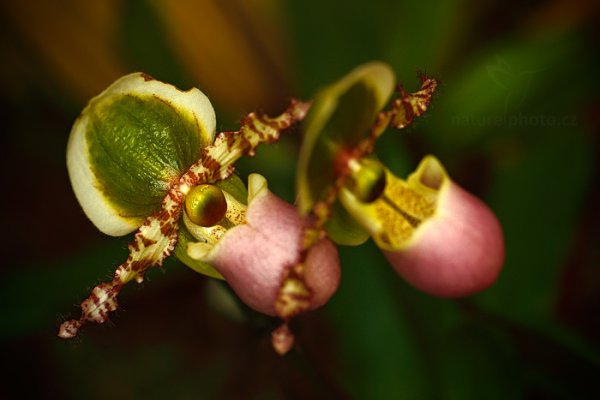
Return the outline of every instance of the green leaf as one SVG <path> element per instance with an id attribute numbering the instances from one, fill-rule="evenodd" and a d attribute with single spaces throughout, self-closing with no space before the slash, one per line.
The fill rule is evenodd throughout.
<path id="1" fill-rule="evenodd" d="M 523 322 L 545 321 L 551 319 L 556 298 L 561 269 L 566 258 L 585 191 L 589 186 L 593 153 L 589 141 L 580 128 L 570 126 L 568 134 L 561 127 L 530 131 L 532 142 L 505 164 L 499 165 L 495 171 L 494 185 L 489 196 L 490 205 L 497 214 L 504 230 L 506 243 L 506 259 L 504 268 L 496 284 L 478 297 L 484 305 L 498 313 Z"/>
<path id="2" fill-rule="evenodd" d="M 407 287 L 389 266 L 378 248 L 371 243 L 365 246 L 342 248 L 341 263 L 344 267 L 343 277 L 340 287 L 325 309 L 335 330 L 340 360 L 339 376 L 345 389 L 358 399 L 391 399 L 404 398 L 411 399 L 432 398 L 437 388 L 424 361 L 424 351 L 432 349 L 431 334 L 445 333 L 445 327 L 440 318 L 443 314 L 434 309 L 424 310 L 422 314 L 416 314 L 402 299 L 404 289 L 410 291 L 422 300 L 425 296 Z M 434 329 L 424 329 L 415 318 L 421 321 L 431 320 Z"/>
<path id="3" fill-rule="evenodd" d="M 570 114 L 577 105 L 575 99 L 581 95 L 577 84 L 557 86 L 557 82 L 566 82 L 576 76 L 586 76 L 595 72 L 591 69 L 572 63 L 572 60 L 584 60 L 589 57 L 574 35 L 559 35 L 548 37 L 536 38 L 526 41 L 492 44 L 476 57 L 463 65 L 462 69 L 455 76 L 446 78 L 445 90 L 435 99 L 435 111 L 430 114 L 426 135 L 431 149 L 440 156 L 489 143 L 490 139 L 510 136 L 526 128 L 537 129 L 544 126 L 563 125 L 562 116 Z"/>

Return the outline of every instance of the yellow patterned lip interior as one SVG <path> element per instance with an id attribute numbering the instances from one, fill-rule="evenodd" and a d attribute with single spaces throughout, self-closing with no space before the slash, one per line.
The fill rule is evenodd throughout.
<path id="1" fill-rule="evenodd" d="M 381 193 L 374 201 L 364 202 L 348 187 L 343 188 L 340 193 L 340 199 L 343 205 L 348 211 L 369 233 L 379 247 L 385 250 L 399 250 L 407 247 L 412 241 L 419 227 L 426 221 L 434 217 L 440 195 L 449 182 L 449 178 L 441 163 L 432 155 L 425 156 L 415 171 L 405 180 L 396 176 L 383 166 L 385 173 L 385 187 Z M 381 168 L 381 164 L 373 159 L 365 168 Z"/>

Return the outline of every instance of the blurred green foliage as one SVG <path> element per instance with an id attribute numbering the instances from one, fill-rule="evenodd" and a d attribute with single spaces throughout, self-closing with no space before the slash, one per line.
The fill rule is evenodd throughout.
<path id="1" fill-rule="evenodd" d="M 120 300 L 122 308 L 107 326 L 87 326 L 79 340 L 65 343 L 54 335 L 66 312 L 77 314 L 74 304 L 85 297 L 88 289 L 125 258 L 128 239 L 101 237 L 83 216 L 68 185 L 64 155 L 69 129 L 85 102 L 56 75 L 44 46 L 70 48 L 70 42 L 36 42 L 27 32 L 29 10 L 13 12 L 18 6 L 2 5 L 3 89 L 1 93 L 5 183 L 0 299 L 2 352 L 11 371 L 4 375 L 3 396 L 10 398 L 294 398 L 419 399 L 598 398 L 596 379 L 600 374 L 600 259 L 599 88 L 600 54 L 593 2 L 536 2 L 534 6 L 518 2 L 419 1 L 261 1 L 261 18 L 283 26 L 292 95 L 308 99 L 315 91 L 366 61 L 377 59 L 389 63 L 407 90 L 417 89 L 419 68 L 443 81 L 427 115 L 401 134 L 389 131 L 379 143 L 377 153 L 396 174 L 406 174 L 426 152 L 436 154 L 460 184 L 486 200 L 498 215 L 505 231 L 507 259 L 498 282 L 484 293 L 462 300 L 435 299 L 415 291 L 398 278 L 372 243 L 357 248 L 340 248 L 343 268 L 341 288 L 325 308 L 294 321 L 298 347 L 292 354 L 279 359 L 269 347 L 269 332 L 277 323 L 241 307 L 245 319 L 231 318 L 211 300 L 207 279 L 174 261 L 150 274 L 142 289 L 128 286 Z M 125 72 L 140 69 L 180 85 L 195 85 L 194 75 L 184 68 L 176 40 L 166 27 L 160 2 L 140 1 L 120 2 L 112 9 L 115 32 L 107 47 L 116 49 Z M 299 138 L 297 131 L 238 165 L 242 176 L 255 171 L 268 177 L 272 191 L 293 202 L 294 176 Z M 277 105 L 256 103 L 241 111 L 223 100 L 218 103 L 219 129 L 231 129 L 245 112 Z M 211 43 L 218 47 L 220 35 L 241 24 L 217 26 Z M 67 15 L 64 20 L 48 19 L 48 27 L 69 26 Z M 221 58 L 203 60 L 214 70 L 224 67 Z M 251 54 L 268 54 L 249 37 Z M 241 12 L 230 19 L 255 18 Z M 244 9 L 236 0 L 226 7 Z M 219 290 L 227 292 L 226 284 L 217 283 Z M 91 77 L 103 71 L 87 70 Z M 90 52 L 103 50 L 90 44 Z"/>

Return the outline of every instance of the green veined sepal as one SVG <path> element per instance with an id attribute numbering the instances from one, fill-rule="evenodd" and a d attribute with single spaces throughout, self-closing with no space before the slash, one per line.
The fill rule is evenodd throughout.
<path id="1" fill-rule="evenodd" d="M 67 149 L 67 165 L 73 189 L 84 211 L 97 228 L 107 235 L 118 236 L 127 234 L 141 225 L 145 218 L 160 208 L 162 199 L 170 187 L 199 158 L 202 148 L 213 142 L 216 124 L 214 110 L 208 98 L 196 88 L 183 91 L 171 85 L 158 81 L 143 73 L 133 73 L 120 78 L 99 95 L 92 99 L 76 121 L 71 131 Z"/>

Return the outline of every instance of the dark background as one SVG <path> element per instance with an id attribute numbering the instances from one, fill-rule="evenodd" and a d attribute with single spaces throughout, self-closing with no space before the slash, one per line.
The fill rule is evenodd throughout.
<path id="1" fill-rule="evenodd" d="M 599 162 L 600 68 L 598 3 L 593 1 L 402 1 L 256 0 L 206 1 L 29 0 L 0 2 L 0 114 L 3 128 L 0 164 L 3 176 L 0 293 L 2 376 L 0 398 L 99 398 L 394 399 L 567 399 L 598 398 L 600 318 L 600 173 Z M 200 276 L 173 259 L 163 270 L 152 270 L 143 286 L 130 285 L 121 293 L 121 308 L 105 326 L 87 325 L 79 338 L 67 342 L 56 337 L 57 326 L 66 318 L 78 316 L 77 304 L 126 257 L 129 238 L 103 237 L 83 215 L 71 190 L 65 166 L 65 147 L 72 123 L 88 101 L 121 75 L 138 69 L 183 88 L 198 86 L 214 101 L 220 130 L 235 128 L 243 115 L 251 110 L 279 111 L 291 95 L 307 99 L 320 87 L 336 79 L 359 64 L 374 59 L 388 62 L 409 91 L 418 88 L 417 71 L 423 70 L 443 82 L 428 113 L 402 134 L 387 133 L 376 151 L 397 174 L 406 175 L 424 154 L 435 153 L 456 181 L 488 202 L 500 218 L 506 237 L 507 262 L 497 283 L 484 293 L 461 300 L 436 299 L 417 292 L 398 278 L 372 243 L 356 248 L 340 248 L 343 266 L 341 287 L 326 307 L 294 321 L 298 346 L 282 359 L 270 349 L 269 334 L 278 322 L 248 311 L 232 297 L 225 284 Z M 272 191 L 293 202 L 295 163 L 300 138 L 297 131 L 238 165 L 242 176 L 254 171 L 267 175 Z"/>

